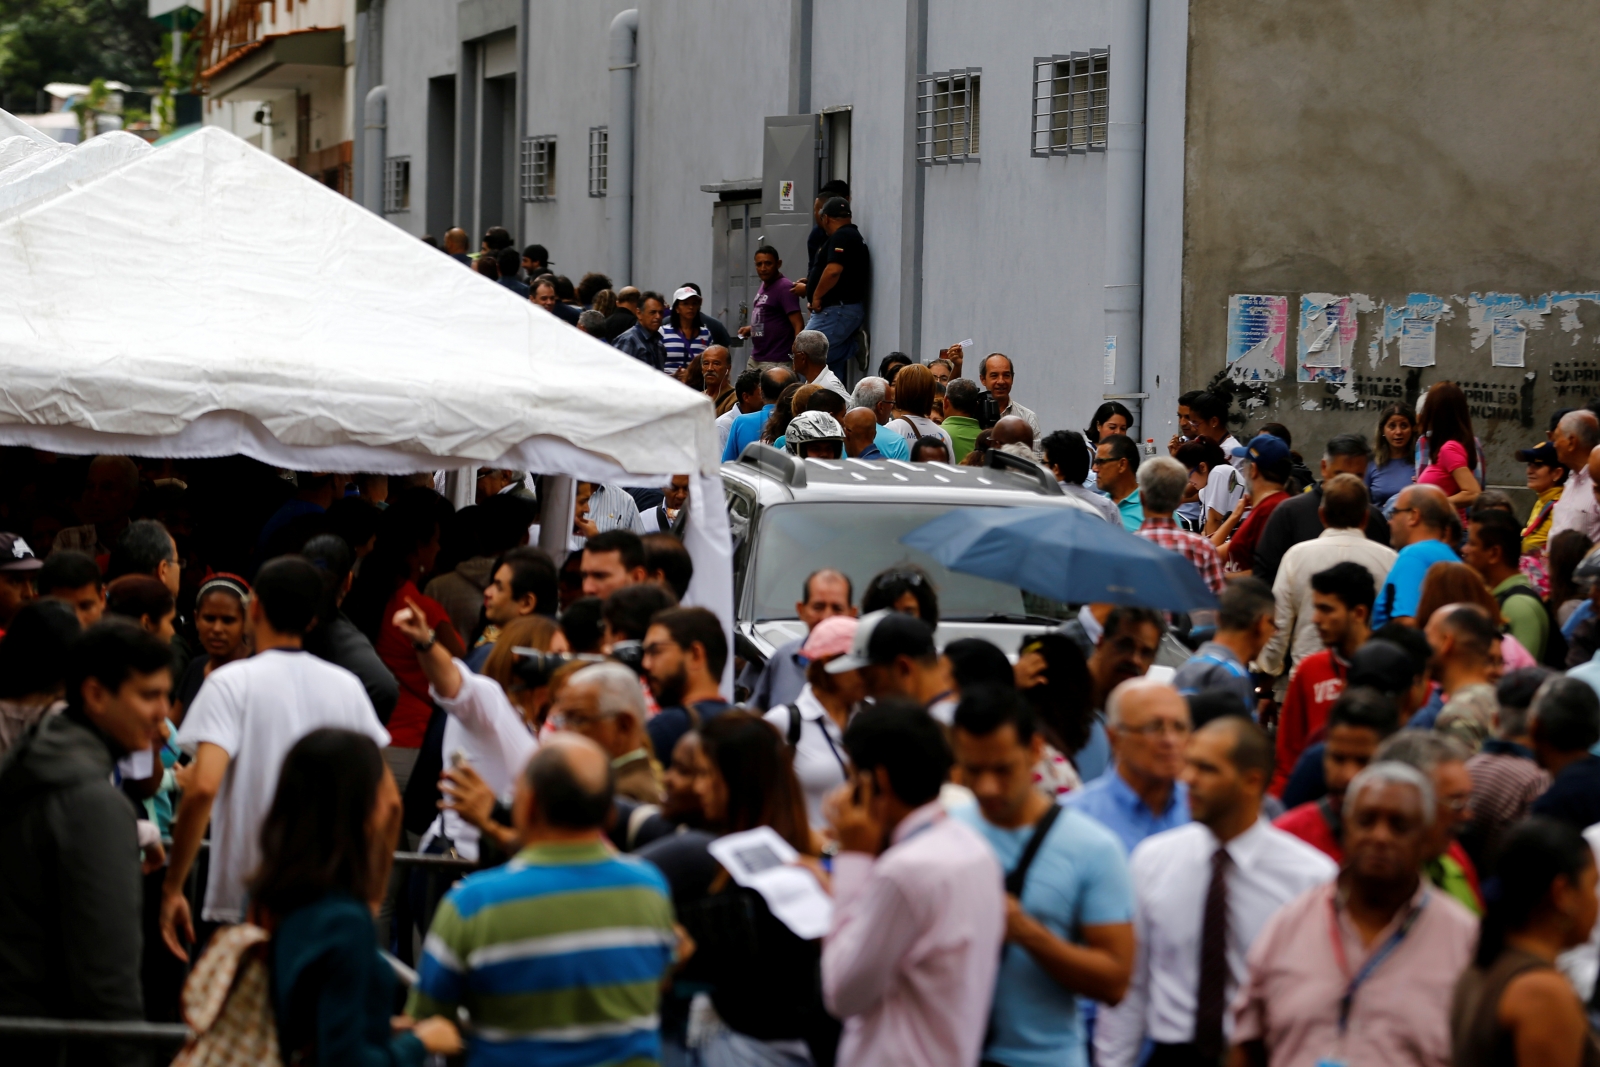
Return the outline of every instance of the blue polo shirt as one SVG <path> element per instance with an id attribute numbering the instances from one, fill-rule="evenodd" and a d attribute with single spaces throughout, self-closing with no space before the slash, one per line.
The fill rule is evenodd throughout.
<path id="1" fill-rule="evenodd" d="M 1022 908 L 1057 936 L 1078 943 L 1081 927 L 1131 922 L 1132 893 L 1125 855 L 1114 834 L 1093 820 L 1070 808 L 1063 811 L 1049 831 L 1031 867 L 1021 895 Z M 1087 1067 L 1086 1033 L 1075 996 L 1062 987 L 1019 945 L 1007 945 L 1003 951 L 983 1057 L 1014 1067 Z M 975 803 L 952 812 L 983 836 L 1006 871 L 1014 869 L 1033 831 L 1032 825 L 1010 830 L 989 824 Z"/>
<path id="2" fill-rule="evenodd" d="M 723 462 L 737 459 L 748 444 L 759 441 L 762 429 L 775 408 L 775 404 L 768 404 L 757 412 L 742 414 L 735 418 L 730 425 L 728 439 L 722 455 Z"/>
<path id="3" fill-rule="evenodd" d="M 1113 833 L 1121 842 L 1126 853 L 1130 854 L 1139 843 L 1153 835 L 1191 822 L 1186 786 L 1182 781 L 1175 782 L 1165 809 L 1159 813 L 1153 812 L 1118 773 L 1113 771 L 1062 797 L 1063 804 L 1089 815 Z"/>
<path id="4" fill-rule="evenodd" d="M 1453 549 L 1442 541 L 1427 540 L 1412 543 L 1401 549 L 1382 586 L 1379 590 L 1374 608 L 1372 628 L 1376 631 L 1393 618 L 1414 616 L 1420 597 L 1420 588 L 1430 567 L 1437 562 L 1460 562 L 1459 558 Z M 1419 628 L 1428 620 L 1418 620 Z"/>

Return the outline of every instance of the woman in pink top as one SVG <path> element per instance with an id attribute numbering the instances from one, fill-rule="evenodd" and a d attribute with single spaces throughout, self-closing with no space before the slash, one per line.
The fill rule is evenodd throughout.
<path id="1" fill-rule="evenodd" d="M 1419 415 L 1418 426 L 1420 435 L 1427 439 L 1432 460 L 1418 476 L 1417 483 L 1435 486 L 1446 494 L 1451 504 L 1464 513 L 1482 492 L 1481 485 L 1474 471 L 1478 462 L 1477 448 L 1466 397 L 1457 384 L 1447 381 L 1436 384 L 1429 390 Z"/>

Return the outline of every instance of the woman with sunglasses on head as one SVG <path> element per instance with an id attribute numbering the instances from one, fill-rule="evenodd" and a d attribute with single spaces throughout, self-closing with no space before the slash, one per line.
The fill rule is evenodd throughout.
<path id="1" fill-rule="evenodd" d="M 881 572 L 872 579 L 863 595 L 861 610 L 863 616 L 879 610 L 888 609 L 917 617 L 932 627 L 937 627 L 939 619 L 939 607 L 937 594 L 925 571 L 913 564 L 903 564 Z"/>

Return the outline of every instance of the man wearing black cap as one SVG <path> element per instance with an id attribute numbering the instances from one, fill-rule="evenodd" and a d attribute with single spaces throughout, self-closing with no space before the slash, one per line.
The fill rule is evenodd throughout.
<path id="1" fill-rule="evenodd" d="M 916 617 L 886 609 L 861 617 L 850 652 L 829 662 L 825 670 L 834 675 L 858 669 L 866 685 L 867 697 L 879 701 L 897 696 L 909 698 L 927 708 L 951 689 L 947 671 L 942 665 L 934 644 L 932 628 Z"/>
<path id="2" fill-rule="evenodd" d="M 35 598 L 35 575 L 43 565 L 20 535 L 0 532 L 0 638 L 10 626 L 18 611 L 27 603 Z"/>
<path id="3" fill-rule="evenodd" d="M 541 244 L 530 244 L 523 249 L 521 256 L 521 265 L 529 281 L 549 272 L 551 265 L 546 247 Z"/>
<path id="4" fill-rule="evenodd" d="M 1526 464 L 1526 486 L 1538 495 L 1523 529 L 1522 553 L 1543 557 L 1546 552 L 1553 522 L 1555 505 L 1563 496 L 1568 471 L 1561 462 L 1554 446 L 1547 441 L 1529 449 L 1517 450 L 1515 457 Z"/>
<path id="5" fill-rule="evenodd" d="M 825 333 L 829 342 L 829 368 L 843 381 L 848 381 L 847 368 L 855 349 L 854 337 L 864 321 L 864 306 L 870 278 L 870 256 L 859 229 L 853 224 L 850 203 L 842 197 L 833 197 L 824 204 L 819 222 L 828 238 L 813 258 L 805 289 L 812 314 L 806 328 Z"/>

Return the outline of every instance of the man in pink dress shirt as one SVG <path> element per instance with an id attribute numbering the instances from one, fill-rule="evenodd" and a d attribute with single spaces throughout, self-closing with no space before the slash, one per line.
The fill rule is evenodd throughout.
<path id="1" fill-rule="evenodd" d="M 824 941 L 821 964 L 824 999 L 828 1010 L 845 1022 L 838 1067 L 971 1067 L 979 1061 L 1005 929 L 1004 878 L 992 851 L 975 830 L 945 815 L 938 798 L 953 762 L 942 729 L 918 704 L 893 697 L 859 713 L 843 737 L 851 763 L 851 779 L 828 799 L 828 812 L 841 846 L 831 874 L 836 906 L 832 929 Z"/>

